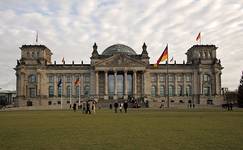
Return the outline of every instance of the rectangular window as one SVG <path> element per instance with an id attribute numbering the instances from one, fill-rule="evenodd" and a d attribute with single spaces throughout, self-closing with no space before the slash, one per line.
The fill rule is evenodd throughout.
<path id="1" fill-rule="evenodd" d="M 173 75 L 169 75 L 169 81 L 172 82 L 174 81 L 174 76 Z"/>
<path id="2" fill-rule="evenodd" d="M 186 75 L 186 81 L 189 82 L 191 81 L 191 75 Z"/>
<path id="3" fill-rule="evenodd" d="M 71 76 L 67 76 L 66 78 L 66 82 L 69 83 L 71 83 Z"/>
<path id="4" fill-rule="evenodd" d="M 49 78 L 49 83 L 54 83 L 54 76 L 50 75 Z"/>
<path id="5" fill-rule="evenodd" d="M 177 81 L 183 81 L 183 77 L 184 76 L 181 75 L 177 76 Z"/>
<path id="6" fill-rule="evenodd" d="M 35 88 L 31 88 L 29 89 L 30 93 L 30 97 L 36 97 L 36 89 Z"/>
<path id="7" fill-rule="evenodd" d="M 159 81 L 162 82 L 166 81 L 165 80 L 165 76 L 164 75 L 160 75 L 159 77 Z"/>
<path id="8" fill-rule="evenodd" d="M 156 76 L 157 75 L 153 74 L 151 76 L 151 82 L 156 82 Z"/>

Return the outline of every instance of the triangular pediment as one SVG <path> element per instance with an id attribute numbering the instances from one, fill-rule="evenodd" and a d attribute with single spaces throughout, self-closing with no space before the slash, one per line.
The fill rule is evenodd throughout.
<path id="1" fill-rule="evenodd" d="M 114 55 L 106 59 L 96 63 L 94 66 L 99 67 L 144 67 L 147 65 L 144 62 L 130 57 L 127 55 L 121 54 L 118 54 Z"/>

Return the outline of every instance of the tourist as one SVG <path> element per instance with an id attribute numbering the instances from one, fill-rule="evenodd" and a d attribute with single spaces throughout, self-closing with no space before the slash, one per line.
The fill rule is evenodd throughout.
<path id="1" fill-rule="evenodd" d="M 92 106 L 94 114 L 96 113 L 96 101 L 94 100 L 92 104 Z"/>
<path id="2" fill-rule="evenodd" d="M 83 111 L 82 112 L 83 114 L 86 113 L 86 102 L 84 100 L 83 102 L 82 106 L 83 105 L 82 109 Z"/>
<path id="3" fill-rule="evenodd" d="M 112 104 L 110 104 L 109 107 L 112 111 Z"/>
<path id="4" fill-rule="evenodd" d="M 123 105 L 122 101 L 119 105 L 119 109 L 122 114 L 122 112 Z"/>
<path id="5" fill-rule="evenodd" d="M 73 107 L 74 112 L 76 112 L 76 102 L 75 104 L 74 102 Z"/>
<path id="6" fill-rule="evenodd" d="M 89 114 L 87 113 L 91 114 L 90 108 L 90 104 L 88 100 L 86 103 L 86 114 Z"/>
<path id="7" fill-rule="evenodd" d="M 128 103 L 126 100 L 123 105 L 125 113 L 127 113 Z"/>
<path id="8" fill-rule="evenodd" d="M 118 103 L 116 102 L 114 103 L 115 113 L 117 113 L 118 105 Z"/>

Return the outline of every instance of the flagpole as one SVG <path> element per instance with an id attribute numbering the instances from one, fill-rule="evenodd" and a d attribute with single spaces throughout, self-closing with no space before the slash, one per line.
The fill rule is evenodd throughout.
<path id="1" fill-rule="evenodd" d="M 80 92 L 81 94 L 80 89 L 80 82 L 79 85 L 79 107 L 80 105 Z"/>
<path id="2" fill-rule="evenodd" d="M 62 83 L 61 85 L 61 110 L 62 108 Z"/>
<path id="3" fill-rule="evenodd" d="M 166 78 L 167 76 L 166 82 L 167 80 L 167 107 L 169 108 L 170 107 L 169 102 L 169 85 L 168 78 L 169 80 L 168 67 L 168 60 L 167 58 L 166 64 L 167 68 L 166 66 L 167 71 L 167 75 Z"/>
<path id="4" fill-rule="evenodd" d="M 70 90 L 70 103 L 72 106 L 72 101 L 71 97 L 72 93 L 72 83 L 71 81 Z"/>

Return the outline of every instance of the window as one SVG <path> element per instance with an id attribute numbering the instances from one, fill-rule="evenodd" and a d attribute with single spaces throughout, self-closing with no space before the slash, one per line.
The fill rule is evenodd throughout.
<path id="1" fill-rule="evenodd" d="M 151 95 L 154 96 L 156 95 L 156 86 L 154 84 L 151 88 Z"/>
<path id="2" fill-rule="evenodd" d="M 174 96 L 174 87 L 175 86 L 171 85 L 169 87 L 169 96 Z"/>
<path id="3" fill-rule="evenodd" d="M 159 81 L 162 82 L 166 81 L 165 80 L 165 76 L 164 75 L 160 75 L 159 77 Z"/>
<path id="4" fill-rule="evenodd" d="M 174 76 L 173 75 L 169 75 L 169 81 L 172 82 L 174 81 Z"/>
<path id="5" fill-rule="evenodd" d="M 62 93 L 62 86 L 59 86 L 58 89 L 58 97 L 61 97 Z"/>
<path id="6" fill-rule="evenodd" d="M 160 85 L 160 96 L 165 96 L 165 89 L 163 85 Z"/>
<path id="7" fill-rule="evenodd" d="M 49 86 L 49 97 L 53 97 L 54 95 L 54 87 L 53 86 Z"/>
<path id="8" fill-rule="evenodd" d="M 48 101 L 48 105 L 52 105 L 52 101 Z"/>
<path id="9" fill-rule="evenodd" d="M 189 84 L 186 88 L 186 92 L 187 96 L 191 96 L 192 94 L 192 89 L 190 85 Z"/>
<path id="10" fill-rule="evenodd" d="M 191 81 L 191 75 L 186 75 L 186 81 L 189 82 Z"/>
<path id="11" fill-rule="evenodd" d="M 34 75 L 30 75 L 28 79 L 30 81 L 28 82 L 32 82 L 30 83 L 36 82 L 36 76 Z"/>
<path id="12" fill-rule="evenodd" d="M 184 95 L 183 94 L 183 86 L 181 85 L 179 85 L 177 91 L 178 89 L 177 94 L 180 96 Z"/>
<path id="13" fill-rule="evenodd" d="M 84 88 L 84 94 L 85 96 L 89 96 L 89 92 L 90 88 L 87 84 Z"/>
<path id="14" fill-rule="evenodd" d="M 70 97 L 71 95 L 71 86 L 69 84 L 67 87 L 67 96 Z"/>
<path id="15" fill-rule="evenodd" d="M 84 82 L 85 81 L 87 83 L 89 83 L 90 79 L 89 75 L 85 75 L 84 79 L 85 78 Z"/>
<path id="16" fill-rule="evenodd" d="M 30 57 L 30 53 L 28 51 L 27 53 L 27 57 Z"/>
<path id="17" fill-rule="evenodd" d="M 183 81 L 183 77 L 184 76 L 180 75 L 177 77 L 177 81 Z"/>
<path id="18" fill-rule="evenodd" d="M 37 52 L 37 57 L 39 57 L 39 52 Z"/>
<path id="19" fill-rule="evenodd" d="M 154 74 L 151 75 L 151 80 L 152 82 L 156 82 L 156 75 Z"/>
<path id="20" fill-rule="evenodd" d="M 35 52 L 32 52 L 32 58 L 35 58 Z"/>
<path id="21" fill-rule="evenodd" d="M 36 89 L 35 88 L 31 88 L 29 89 L 30 93 L 30 97 L 36 97 Z"/>
<path id="22" fill-rule="evenodd" d="M 206 74 L 204 74 L 203 77 L 203 81 L 206 82 L 210 81 L 210 76 Z"/>
<path id="23" fill-rule="evenodd" d="M 49 83 L 54 83 L 54 76 L 49 76 Z"/>
<path id="24" fill-rule="evenodd" d="M 71 76 L 67 76 L 67 80 L 66 81 L 67 83 L 71 83 Z"/>
<path id="25" fill-rule="evenodd" d="M 78 86 L 76 86 L 76 96 L 79 97 L 80 91 L 80 87 Z"/>
<path id="26" fill-rule="evenodd" d="M 203 93 L 205 96 L 209 96 L 210 92 L 210 87 L 208 86 L 204 86 L 203 89 Z"/>

